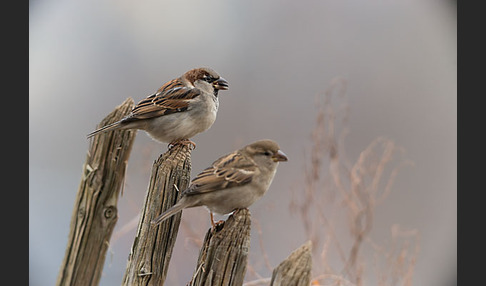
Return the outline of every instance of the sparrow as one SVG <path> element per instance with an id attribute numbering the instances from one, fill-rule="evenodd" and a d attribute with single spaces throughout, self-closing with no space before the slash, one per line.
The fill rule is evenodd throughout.
<path id="1" fill-rule="evenodd" d="M 211 127 L 215 121 L 219 105 L 218 90 L 227 90 L 229 86 L 227 81 L 215 71 L 209 68 L 196 68 L 186 72 L 178 78 L 169 81 L 160 87 L 157 91 L 141 101 L 134 107 L 129 115 L 118 121 L 98 129 L 87 135 L 88 138 L 100 133 L 113 130 L 130 129 L 144 130 L 148 135 L 157 141 L 169 143 L 169 146 L 182 143 L 191 144 L 194 148 L 196 144 L 188 139 L 198 134 L 205 131 Z"/>
<path id="2" fill-rule="evenodd" d="M 205 169 L 193 179 L 187 189 L 183 190 L 181 194 L 181 198 L 176 204 L 153 220 L 152 224 L 156 225 L 184 209 L 201 206 L 205 206 L 210 212 L 212 226 L 216 227 L 213 218 L 213 213 L 222 214 L 227 214 L 238 209 L 247 208 L 264 195 L 268 189 L 275 175 L 279 162 L 288 160 L 287 156 L 281 151 L 279 145 L 274 141 L 266 139 L 254 142 L 240 149 L 221 157 L 213 162 L 211 166 Z"/>

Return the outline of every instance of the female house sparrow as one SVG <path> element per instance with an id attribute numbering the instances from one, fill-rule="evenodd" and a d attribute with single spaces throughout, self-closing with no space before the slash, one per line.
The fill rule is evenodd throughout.
<path id="1" fill-rule="evenodd" d="M 153 220 L 151 224 L 158 224 L 168 218 L 185 208 L 204 206 L 208 208 L 210 212 L 212 225 L 215 226 L 213 219 L 213 213 L 224 214 L 228 214 L 236 209 L 247 208 L 264 195 L 268 189 L 273 179 L 280 161 L 288 161 L 287 157 L 280 149 L 278 144 L 271 140 L 261 140 L 255 142 L 224 156 L 213 162 L 212 166 L 207 168 L 197 175 L 191 182 L 189 187 L 182 192 L 180 200 L 172 207 Z"/>
<path id="2" fill-rule="evenodd" d="M 168 143 L 172 145 L 183 142 L 191 144 L 195 148 L 195 144 L 188 139 L 210 128 L 215 120 L 219 104 L 218 97 L 218 90 L 228 90 L 228 82 L 212 69 L 208 68 L 197 68 L 188 71 L 181 76 L 166 83 L 153 94 L 138 103 L 133 109 L 129 115 L 119 121 L 100 128 L 87 135 L 89 138 L 101 132 L 122 129 L 140 129 L 145 131 L 155 140 Z"/>

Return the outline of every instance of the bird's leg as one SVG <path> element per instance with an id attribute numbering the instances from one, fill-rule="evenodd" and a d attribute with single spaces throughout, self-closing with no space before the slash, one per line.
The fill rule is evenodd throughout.
<path id="1" fill-rule="evenodd" d="M 214 217 L 213 212 L 210 211 L 210 217 L 212 228 L 214 229 L 221 224 L 222 224 L 226 221 L 223 220 L 220 220 L 216 222 L 214 221 Z"/>
<path id="2" fill-rule="evenodd" d="M 212 212 L 210 212 L 210 217 L 212 228 L 215 229 L 216 227 L 216 225 L 214 221 L 214 217 Z"/>
<path id="3" fill-rule="evenodd" d="M 217 222 L 214 221 L 214 216 L 212 212 L 210 210 L 210 217 L 212 228 L 214 229 L 221 224 L 224 223 L 224 220 L 220 220 Z"/>

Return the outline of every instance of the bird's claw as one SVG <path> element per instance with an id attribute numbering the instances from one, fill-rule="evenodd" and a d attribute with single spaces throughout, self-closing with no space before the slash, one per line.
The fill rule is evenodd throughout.
<path id="1" fill-rule="evenodd" d="M 210 219 L 212 227 L 212 229 L 217 229 L 215 228 L 224 223 L 224 220 L 220 220 L 216 222 L 214 222 L 214 217 L 212 212 L 210 212 Z"/>
<path id="2" fill-rule="evenodd" d="M 182 145 L 187 147 L 191 150 L 194 150 L 196 147 L 196 143 L 188 139 L 180 139 L 182 140 L 177 140 L 173 141 L 168 144 L 168 148 L 169 150 L 176 146 L 177 145 Z"/>

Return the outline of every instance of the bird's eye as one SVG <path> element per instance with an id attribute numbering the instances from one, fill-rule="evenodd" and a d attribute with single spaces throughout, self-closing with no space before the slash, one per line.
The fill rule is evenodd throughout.
<path id="1" fill-rule="evenodd" d="M 273 154 L 271 152 L 267 151 L 266 150 L 263 154 L 266 156 L 270 156 Z"/>
<path id="2" fill-rule="evenodd" d="M 204 75 L 204 80 L 209 83 L 211 83 L 216 79 L 208 75 L 206 75 L 205 77 Z"/>

